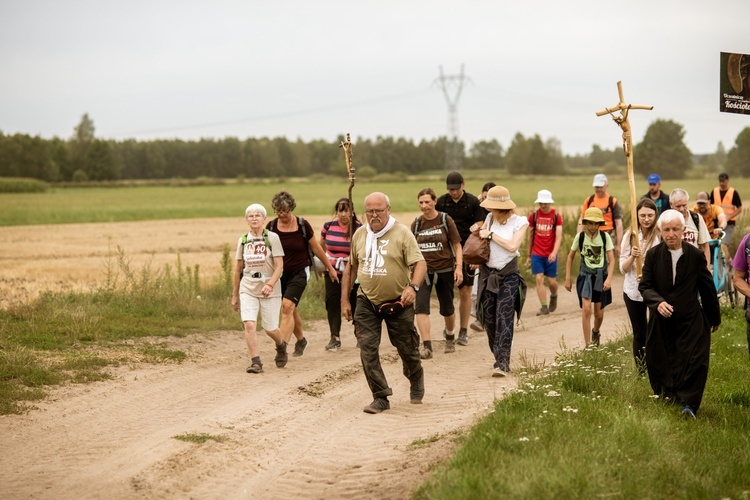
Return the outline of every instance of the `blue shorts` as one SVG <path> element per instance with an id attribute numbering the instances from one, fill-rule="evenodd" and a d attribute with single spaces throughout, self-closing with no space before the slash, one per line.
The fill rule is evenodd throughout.
<path id="1" fill-rule="evenodd" d="M 551 263 L 549 262 L 547 257 L 543 257 L 532 254 L 531 259 L 531 271 L 532 275 L 542 274 L 545 276 L 552 278 L 557 278 L 557 260 Z"/>

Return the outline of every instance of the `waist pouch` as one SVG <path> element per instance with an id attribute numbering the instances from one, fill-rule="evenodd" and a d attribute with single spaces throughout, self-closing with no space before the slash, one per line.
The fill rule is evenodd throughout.
<path id="1" fill-rule="evenodd" d="M 376 312 L 379 317 L 383 319 L 396 317 L 402 312 L 404 311 L 405 307 L 402 301 L 398 297 L 398 299 L 390 301 L 385 302 L 376 307 Z"/>

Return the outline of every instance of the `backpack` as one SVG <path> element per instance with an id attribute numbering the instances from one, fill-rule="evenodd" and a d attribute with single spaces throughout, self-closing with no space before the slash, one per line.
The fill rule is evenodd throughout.
<path id="1" fill-rule="evenodd" d="M 613 210 L 614 198 L 613 196 L 608 194 L 609 199 L 608 200 L 608 213 L 613 214 Z M 587 207 L 591 207 L 596 194 L 592 194 L 589 198 L 588 200 Z"/>
<path id="2" fill-rule="evenodd" d="M 448 215 L 444 212 L 440 212 L 441 216 L 441 221 L 440 225 L 436 226 L 436 228 L 444 228 L 446 236 L 448 234 L 448 227 L 446 221 L 446 217 Z M 413 232 L 414 236 L 416 237 L 419 230 L 422 219 L 421 215 L 415 219 L 415 226 Z M 455 250 L 452 243 L 451 244 L 450 239 L 448 239 L 448 245 L 450 248 L 454 258 L 455 258 Z"/>
<path id="3" fill-rule="evenodd" d="M 306 231 L 305 224 L 305 218 L 298 216 L 296 217 L 298 224 L 298 230 L 301 234 L 306 246 L 311 268 L 314 262 L 314 255 L 310 246 Z M 275 232 L 276 224 L 277 219 L 273 219 L 269 224 L 269 229 Z"/>
<path id="4" fill-rule="evenodd" d="M 700 232 L 700 227 L 699 222 L 700 224 L 699 215 L 696 213 L 691 211 L 687 212 L 690 214 L 692 218 L 697 231 Z"/>
<path id="5" fill-rule="evenodd" d="M 537 223 L 537 219 L 538 211 L 535 210 L 533 213 L 533 217 L 534 229 L 531 234 L 531 244 L 528 250 L 530 256 L 532 251 L 534 242 L 535 234 Z M 553 209 L 555 216 L 553 223 L 553 227 L 556 231 L 556 226 L 558 225 L 560 214 Z"/>

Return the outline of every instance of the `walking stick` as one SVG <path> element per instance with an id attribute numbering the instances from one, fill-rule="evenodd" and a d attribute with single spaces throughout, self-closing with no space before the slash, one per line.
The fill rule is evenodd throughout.
<path id="1" fill-rule="evenodd" d="M 349 181 L 348 196 L 351 212 L 352 210 L 352 219 L 354 214 L 354 205 L 352 195 L 352 191 L 355 184 L 356 177 L 355 174 L 355 169 L 353 165 L 353 156 L 352 149 L 353 145 L 350 140 L 350 134 L 346 133 L 346 141 L 339 144 L 339 147 L 343 149 L 345 154 L 345 162 Z M 349 234 L 350 242 L 355 230 L 353 220 L 349 227 Z"/>
<path id="2" fill-rule="evenodd" d="M 611 115 L 616 124 L 622 129 L 623 151 L 627 159 L 627 166 L 630 196 L 631 227 L 632 245 L 640 250 L 640 245 L 638 239 L 638 226 L 636 206 L 636 194 L 633 164 L 632 137 L 630 125 L 628 117 L 629 110 L 634 109 L 652 110 L 654 106 L 625 104 L 623 95 L 622 82 L 618 80 L 617 85 L 619 97 L 619 101 L 616 106 L 596 112 L 596 116 Z M 642 256 L 636 257 L 636 273 L 640 278 L 642 266 Z M 619 111 L 619 115 L 614 115 L 613 111 Z"/>

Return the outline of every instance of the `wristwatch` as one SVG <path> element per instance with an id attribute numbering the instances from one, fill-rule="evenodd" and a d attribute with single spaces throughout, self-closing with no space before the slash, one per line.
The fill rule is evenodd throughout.
<path id="1" fill-rule="evenodd" d="M 491 241 L 492 239 L 493 232 L 489 232 L 487 238 L 488 241 Z"/>
<path id="2" fill-rule="evenodd" d="M 417 285 L 413 283 L 410 283 L 408 286 L 412 288 L 415 292 L 415 293 L 419 291 L 420 287 Z"/>

